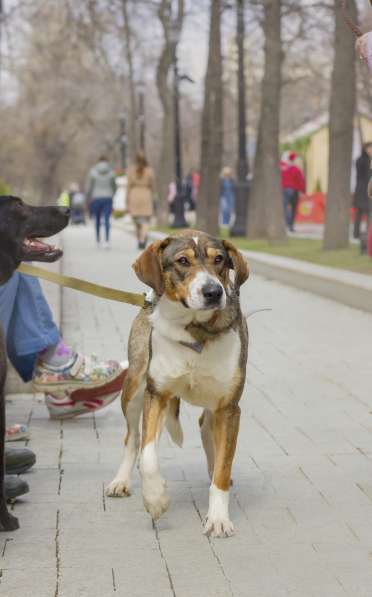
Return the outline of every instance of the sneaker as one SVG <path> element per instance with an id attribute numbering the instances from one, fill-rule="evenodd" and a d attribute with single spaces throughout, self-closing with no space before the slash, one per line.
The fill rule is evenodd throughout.
<path id="1" fill-rule="evenodd" d="M 23 424 L 15 424 L 6 428 L 5 441 L 10 442 L 25 440 L 28 440 L 30 436 L 27 426 Z"/>
<path id="2" fill-rule="evenodd" d="M 123 370 L 122 366 L 116 361 L 112 360 L 104 361 L 99 361 L 95 355 L 90 356 L 86 356 L 75 353 L 70 363 L 62 367 L 55 367 L 45 363 L 40 358 L 35 367 L 32 383 L 35 391 L 45 393 L 60 394 L 66 391 L 71 392 L 78 389 L 84 389 L 97 388 L 105 385 L 116 379 L 122 374 Z"/>
<path id="3" fill-rule="evenodd" d="M 103 247 L 106 251 L 107 250 L 111 249 L 111 245 L 109 241 L 105 241 L 107 242 L 104 242 Z"/>
<path id="4" fill-rule="evenodd" d="M 29 492 L 29 487 L 27 482 L 17 476 L 5 475 L 4 482 L 4 486 L 5 498 L 7 501 L 16 499 L 16 498 Z"/>
<path id="5" fill-rule="evenodd" d="M 7 474 L 14 475 L 23 474 L 28 470 L 34 465 L 36 461 L 36 457 L 33 451 L 27 448 L 5 448 L 5 469 Z"/>
<path id="6" fill-rule="evenodd" d="M 127 372 L 126 366 L 115 379 L 103 386 L 87 389 L 79 389 L 72 391 L 67 391 L 53 394 L 49 393 L 45 396 L 45 401 L 51 419 L 63 419 L 72 418 L 84 414 L 95 412 L 107 406 L 116 399 L 121 392 Z"/>

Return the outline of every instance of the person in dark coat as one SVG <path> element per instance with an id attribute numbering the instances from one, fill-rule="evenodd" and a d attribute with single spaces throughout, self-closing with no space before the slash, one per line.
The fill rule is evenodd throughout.
<path id="1" fill-rule="evenodd" d="M 361 221 L 364 216 L 368 216 L 369 209 L 368 190 L 368 184 L 371 176 L 372 142 L 367 142 L 363 147 L 362 153 L 356 161 L 356 185 L 354 197 L 355 216 L 354 227 L 354 238 L 360 238 L 360 229 Z"/>

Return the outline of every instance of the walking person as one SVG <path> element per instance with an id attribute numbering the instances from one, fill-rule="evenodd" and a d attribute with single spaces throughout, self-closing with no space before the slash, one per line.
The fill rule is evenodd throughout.
<path id="1" fill-rule="evenodd" d="M 369 210 L 368 187 L 369 181 L 371 174 L 371 169 L 370 169 L 372 157 L 372 142 L 369 142 L 363 145 L 362 153 L 356 161 L 356 186 L 354 196 L 355 217 L 354 226 L 354 238 L 360 238 L 360 232 L 361 222 L 363 218 L 368 217 Z"/>
<path id="2" fill-rule="evenodd" d="M 235 207 L 235 182 L 233 176 L 232 169 L 229 167 L 225 167 L 222 171 L 220 181 L 220 221 L 223 226 L 229 226 Z"/>
<path id="3" fill-rule="evenodd" d="M 113 202 L 113 197 L 116 189 L 115 174 L 108 161 L 105 156 L 101 156 L 97 164 L 90 170 L 86 184 L 86 195 L 87 199 L 90 203 L 90 212 L 95 219 L 96 237 L 97 245 L 100 246 L 101 237 L 100 230 L 102 216 L 104 220 L 105 232 L 105 239 L 104 248 L 110 248 L 110 224 Z"/>
<path id="4" fill-rule="evenodd" d="M 286 151 L 282 156 L 280 164 L 281 178 L 281 184 L 283 192 L 283 202 L 285 219 L 288 229 L 293 232 L 299 198 L 299 194 L 305 192 L 306 186 L 304 174 L 300 167 L 296 165 L 297 154 L 294 152 L 290 152 Z"/>
<path id="5" fill-rule="evenodd" d="M 153 197 L 155 184 L 153 170 L 149 166 L 146 157 L 141 150 L 137 155 L 134 163 L 128 169 L 127 203 L 128 210 L 134 221 L 136 228 L 136 233 L 139 249 L 144 249 L 147 243 L 150 220 L 153 214 Z"/>

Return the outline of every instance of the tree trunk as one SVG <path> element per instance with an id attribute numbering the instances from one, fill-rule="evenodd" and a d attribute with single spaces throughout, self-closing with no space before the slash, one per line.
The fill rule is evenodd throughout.
<path id="1" fill-rule="evenodd" d="M 218 236 L 219 232 L 219 181 L 222 163 L 223 139 L 223 96 L 222 73 L 221 32 L 221 19 L 222 5 L 221 0 L 211 0 L 209 48 L 208 62 L 205 83 L 204 103 L 202 117 L 201 162 L 201 184 L 197 204 L 197 222 L 198 228 L 214 236 Z"/>
<path id="2" fill-rule="evenodd" d="M 251 189 L 248 212 L 247 231 L 248 236 L 254 238 L 264 237 L 274 241 L 282 241 L 286 239 L 286 232 L 284 220 L 283 203 L 280 179 L 279 160 L 280 103 L 281 95 L 281 70 L 283 53 L 281 35 L 281 0 L 264 0 L 265 65 L 262 86 L 261 110 L 257 144 L 254 166 L 254 176 Z"/>
<path id="3" fill-rule="evenodd" d="M 159 7 L 158 16 L 163 28 L 164 38 L 164 44 L 157 67 L 156 76 L 157 87 L 162 107 L 163 114 L 162 125 L 162 135 L 159 165 L 157 175 L 157 186 L 159 201 L 157 216 L 157 221 L 160 226 L 164 226 L 168 224 L 169 205 L 168 204 L 168 191 L 169 183 L 175 178 L 174 173 L 174 157 L 173 116 L 173 100 L 172 89 L 169 87 L 168 80 L 169 71 L 173 61 L 173 53 L 175 49 L 171 42 L 170 35 L 172 25 L 171 12 L 171 4 L 170 0 L 162 0 Z M 176 20 L 176 27 L 181 31 L 184 17 L 184 0 L 178 0 L 178 10 Z"/>
<path id="4" fill-rule="evenodd" d="M 341 0 L 335 0 L 334 4 L 335 16 L 335 49 L 330 103 L 329 140 L 329 164 L 328 193 L 323 248 L 328 250 L 348 247 L 349 241 L 349 215 L 351 204 L 350 180 L 351 176 L 353 133 L 353 124 L 355 109 L 355 82 L 356 76 L 354 47 L 355 41 L 353 34 L 344 22 Z M 357 22 L 357 9 L 355 0 L 350 0 L 348 4 L 348 11 L 352 20 Z"/>
<path id="5" fill-rule="evenodd" d="M 122 7 L 124 22 L 125 45 L 126 49 L 126 57 L 128 65 L 129 83 L 129 102 L 128 135 L 128 157 L 130 162 L 134 161 L 138 146 L 137 122 L 138 118 L 136 96 L 136 92 L 133 62 L 132 39 L 132 35 L 129 18 L 128 7 L 128 0 L 122 0 Z"/>

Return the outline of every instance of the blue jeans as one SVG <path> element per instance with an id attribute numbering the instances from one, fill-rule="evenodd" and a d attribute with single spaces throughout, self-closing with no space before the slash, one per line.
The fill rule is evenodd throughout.
<path id="1" fill-rule="evenodd" d="M 15 272 L 9 281 L 5 284 L 0 286 L 0 320 L 6 341 L 8 356 L 17 371 L 24 381 L 29 381 L 32 377 L 34 366 L 39 352 L 58 343 L 60 339 L 60 334 L 53 320 L 51 311 L 42 291 L 39 281 L 29 276 Z"/>
<path id="2" fill-rule="evenodd" d="M 95 218 L 96 232 L 96 238 L 98 243 L 100 240 L 100 235 L 101 217 L 104 216 L 105 232 L 105 237 L 106 241 L 109 241 L 110 229 L 110 219 L 112 211 L 113 201 L 109 196 L 104 198 L 96 198 L 92 200 L 90 208 L 92 214 Z"/>

